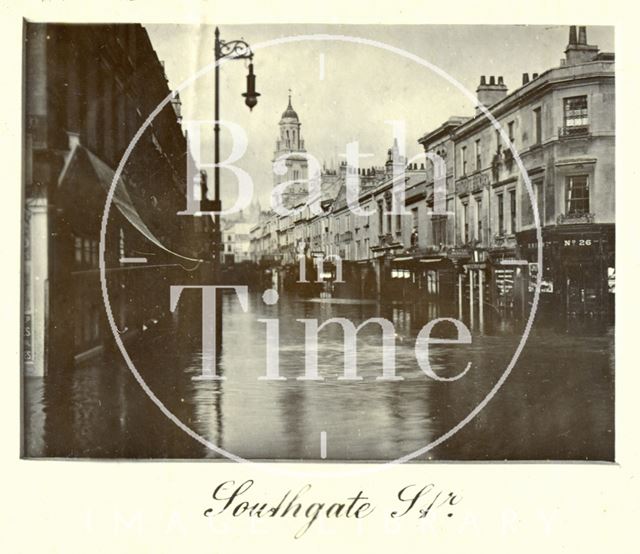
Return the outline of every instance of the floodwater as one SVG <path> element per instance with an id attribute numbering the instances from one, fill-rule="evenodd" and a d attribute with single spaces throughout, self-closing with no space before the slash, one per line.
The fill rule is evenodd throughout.
<path id="1" fill-rule="evenodd" d="M 266 306 L 259 295 L 250 295 L 248 312 L 243 311 L 234 295 L 225 296 L 223 304 L 224 338 L 217 371 L 224 381 L 193 381 L 202 372 L 200 296 L 196 290 L 185 292 L 178 310 L 127 346 L 133 362 L 152 391 L 176 417 L 205 440 L 239 457 L 254 459 L 320 460 L 322 431 L 326 434 L 325 453 L 328 460 L 393 460 L 410 454 L 436 441 L 440 443 L 418 456 L 416 460 L 614 460 L 614 329 L 598 320 L 536 319 L 521 355 L 501 388 L 478 415 L 447 440 L 438 441 L 468 415 L 488 395 L 506 369 L 522 337 L 522 325 L 495 317 L 470 325 L 472 344 L 430 344 L 429 359 L 436 376 L 457 377 L 470 362 L 472 367 L 458 380 L 438 381 L 427 375 L 416 362 L 415 339 L 421 328 L 430 320 L 447 315 L 434 305 L 324 302 L 282 297 L 276 305 Z M 223 457 L 177 427 L 147 396 L 121 359 L 98 357 L 75 368 L 24 381 L 24 452 L 29 457 L 132 458 L 218 458 Z M 392 320 L 396 334 L 396 373 L 402 381 L 379 381 L 382 371 L 381 333 L 377 324 L 366 325 L 359 334 L 357 355 L 358 381 L 338 380 L 343 374 L 343 334 L 338 324 L 330 324 L 318 334 L 318 368 L 322 381 L 298 380 L 305 372 L 304 324 L 295 320 L 316 318 L 320 322 L 332 317 L 346 317 L 356 325 L 373 316 Z M 259 380 L 265 373 L 265 318 L 280 320 L 279 374 L 287 380 Z M 453 325 L 441 322 L 432 330 L 432 336 L 455 338 Z"/>

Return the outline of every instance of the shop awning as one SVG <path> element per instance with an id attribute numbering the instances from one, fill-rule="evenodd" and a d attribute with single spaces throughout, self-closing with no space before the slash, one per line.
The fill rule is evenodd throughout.
<path id="1" fill-rule="evenodd" d="M 113 198 L 113 203 L 126 220 L 143 235 L 146 239 L 159 248 L 177 257 L 191 261 L 203 261 L 179 254 L 166 247 L 154 234 L 143 221 L 130 196 L 124 179 L 120 177 L 114 191 Z M 65 182 L 72 179 L 77 168 L 86 160 L 105 194 L 109 192 L 115 175 L 114 171 L 103 161 L 89 150 L 81 145 L 77 145 L 70 156 L 60 177 L 59 186 L 64 186 Z"/>
<path id="2" fill-rule="evenodd" d="M 436 263 L 442 261 L 442 258 L 432 258 L 430 259 L 422 259 L 421 258 L 420 263 Z"/>

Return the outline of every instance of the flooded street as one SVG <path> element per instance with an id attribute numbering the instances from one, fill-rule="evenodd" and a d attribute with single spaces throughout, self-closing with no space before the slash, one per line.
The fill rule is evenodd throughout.
<path id="1" fill-rule="evenodd" d="M 191 379 L 202 372 L 200 294 L 190 290 L 177 312 L 129 344 L 130 355 L 143 378 L 166 407 L 202 437 L 236 455 L 253 459 L 320 459 L 320 434 L 326 431 L 326 455 L 329 460 L 395 460 L 425 446 L 453 428 L 486 396 L 510 362 L 521 336 L 520 326 L 495 320 L 471 325 L 472 344 L 431 345 L 430 358 L 434 371 L 441 377 L 457 376 L 470 361 L 471 369 L 459 380 L 439 383 L 420 370 L 414 353 L 415 337 L 428 320 L 457 314 L 439 313 L 436 306 L 325 302 L 282 297 L 275 306 L 266 306 L 259 295 L 251 294 L 248 313 L 241 310 L 236 297 L 224 296 L 224 338 L 219 370 L 225 381 L 195 381 Z M 421 460 L 494 460 L 515 459 L 614 460 L 614 428 L 613 329 L 594 321 L 537 320 L 520 358 L 505 383 L 481 413 L 454 436 L 417 458 Z M 118 356 L 110 360 L 98 357 L 75 368 L 46 377 L 25 379 L 25 454 L 30 457 L 135 458 L 216 458 L 221 456 L 187 435 L 166 417 L 147 396 Z M 343 335 L 339 325 L 330 325 L 319 333 L 318 369 L 324 381 L 299 381 L 304 372 L 304 325 L 295 319 L 316 318 L 321 322 L 334 316 L 347 318 L 357 325 L 369 317 L 385 317 L 393 322 L 396 330 L 396 373 L 405 380 L 392 382 L 376 380 L 382 373 L 382 353 L 379 326 L 364 326 L 358 339 L 358 381 L 337 380 L 343 371 Z M 288 380 L 264 382 L 266 341 L 264 317 L 280 319 L 280 373 Z M 454 327 L 440 323 L 431 335 L 451 338 Z"/>

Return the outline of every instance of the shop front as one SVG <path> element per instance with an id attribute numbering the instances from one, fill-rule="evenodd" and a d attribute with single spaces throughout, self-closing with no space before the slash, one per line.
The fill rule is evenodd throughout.
<path id="1" fill-rule="evenodd" d="M 613 314 L 615 290 L 615 230 L 613 225 L 603 224 L 582 224 L 580 225 L 560 225 L 543 229 L 543 255 L 540 305 L 542 309 L 549 308 L 557 310 L 560 305 L 564 314 L 571 316 L 594 316 Z M 536 280 L 539 269 L 537 262 L 537 244 L 535 231 L 527 231 L 520 234 L 518 241 L 521 254 L 529 263 L 529 274 L 528 291 L 531 299 L 535 290 Z"/>

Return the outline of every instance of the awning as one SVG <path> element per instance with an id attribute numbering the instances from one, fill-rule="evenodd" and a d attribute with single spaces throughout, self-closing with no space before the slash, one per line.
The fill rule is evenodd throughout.
<path id="1" fill-rule="evenodd" d="M 420 263 L 436 263 L 442 261 L 442 258 L 432 258 L 430 259 L 422 259 L 421 258 Z"/>
<path id="2" fill-rule="evenodd" d="M 412 256 L 407 256 L 409 257 L 398 257 L 393 259 L 393 262 L 410 261 L 414 259 Z"/>
<path id="3" fill-rule="evenodd" d="M 127 190 L 126 184 L 121 176 L 114 190 L 113 203 L 121 214 L 148 240 L 160 249 L 180 258 L 191 261 L 203 261 L 176 253 L 165 246 L 153 233 L 144 222 L 140 216 Z M 87 160 L 98 182 L 107 195 L 110 189 L 116 173 L 104 162 L 89 150 L 81 145 L 76 145 L 61 175 L 59 186 L 63 185 L 66 179 L 70 179 L 73 174 L 74 165 L 81 162 L 83 157 Z"/>

